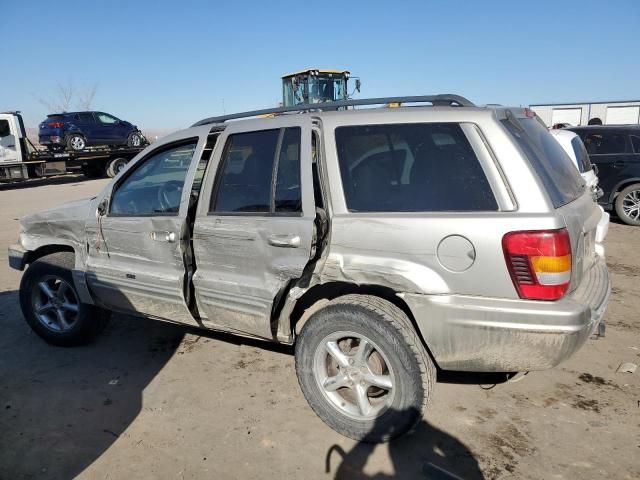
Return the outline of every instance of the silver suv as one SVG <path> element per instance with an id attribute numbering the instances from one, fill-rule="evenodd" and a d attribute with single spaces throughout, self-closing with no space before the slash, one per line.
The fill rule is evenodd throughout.
<path id="1" fill-rule="evenodd" d="M 10 266 L 25 271 L 20 288 L 20 302 L 27 323 L 47 342 L 67 346 L 89 341 L 103 328 L 111 310 L 295 345 L 296 370 L 301 388 L 313 410 L 336 431 L 358 440 L 383 441 L 408 431 L 420 418 L 434 387 L 437 370 L 509 372 L 549 369 L 571 355 L 593 334 L 599 332 L 611 288 L 602 248 L 595 240 L 601 213 L 567 155 L 530 110 L 520 108 L 477 107 L 460 96 L 373 99 L 275 109 L 207 119 L 147 147 L 96 197 L 23 218 L 19 243 L 9 248 Z M 355 105 L 380 105 L 412 101 L 412 106 L 355 109 Z"/>

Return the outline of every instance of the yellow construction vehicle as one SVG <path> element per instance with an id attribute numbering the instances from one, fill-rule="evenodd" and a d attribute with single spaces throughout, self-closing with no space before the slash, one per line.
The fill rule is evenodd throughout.
<path id="1" fill-rule="evenodd" d="M 283 94 L 283 107 L 289 107 L 304 104 L 308 104 L 346 100 L 349 99 L 348 87 L 347 84 L 350 77 L 350 72 L 346 70 L 336 70 L 328 69 L 311 68 L 282 76 Z M 354 77 L 355 81 L 355 90 L 360 92 L 360 79 Z"/>

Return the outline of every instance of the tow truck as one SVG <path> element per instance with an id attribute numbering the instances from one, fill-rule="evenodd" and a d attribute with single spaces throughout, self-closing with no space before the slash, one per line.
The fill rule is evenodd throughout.
<path id="1" fill-rule="evenodd" d="M 109 146 L 89 148 L 78 152 L 68 151 L 56 152 L 36 147 L 27 136 L 22 117 L 19 111 L 0 112 L 0 182 L 16 182 L 29 179 L 64 174 L 73 169 L 81 170 L 87 178 L 99 178 L 105 176 L 113 177 L 136 155 L 146 147 L 147 142 L 138 147 L 116 146 Z"/>

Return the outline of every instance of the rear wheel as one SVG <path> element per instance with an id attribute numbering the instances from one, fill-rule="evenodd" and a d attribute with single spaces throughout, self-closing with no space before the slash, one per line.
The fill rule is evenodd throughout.
<path id="1" fill-rule="evenodd" d="M 70 252 L 60 252 L 42 257 L 31 264 L 23 276 L 19 293 L 21 309 L 27 322 L 35 332 L 48 343 L 63 346 L 73 346 L 88 343 L 103 330 L 109 318 L 108 312 L 97 307 L 81 303 L 71 273 L 74 266 L 74 254 Z"/>
<path id="2" fill-rule="evenodd" d="M 125 167 L 128 162 L 128 160 L 124 158 L 115 158 L 117 159 L 110 160 L 106 168 L 106 173 L 108 177 L 113 178 Z"/>
<path id="3" fill-rule="evenodd" d="M 75 151 L 81 151 L 85 149 L 86 145 L 86 139 L 82 135 L 78 134 L 70 134 L 67 138 L 67 145 L 68 149 Z"/>
<path id="4" fill-rule="evenodd" d="M 618 216 L 624 223 L 635 226 L 640 226 L 640 182 L 626 187 L 620 192 L 616 198 L 615 205 L 615 209 Z"/>
<path id="5" fill-rule="evenodd" d="M 296 344 L 296 370 L 301 388 L 309 404 L 322 420 L 339 433 L 354 439 L 369 442 L 385 441 L 406 433 L 421 419 L 423 410 L 429 400 L 435 380 L 435 367 L 407 317 L 398 307 L 378 297 L 359 295 L 348 295 L 335 300 L 311 316 L 303 328 Z"/>

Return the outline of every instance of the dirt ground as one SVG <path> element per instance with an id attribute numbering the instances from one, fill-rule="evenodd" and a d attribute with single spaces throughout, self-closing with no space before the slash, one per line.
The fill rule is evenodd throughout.
<path id="1" fill-rule="evenodd" d="M 20 216 L 60 203 L 96 194 L 108 181 L 70 177 L 17 188 L 0 187 L 0 457 L 0 479 L 112 479 L 145 478 L 180 479 L 264 478 L 287 479 L 366 478 L 495 479 L 635 479 L 640 478 L 640 370 L 633 374 L 615 373 L 621 362 L 640 363 L 640 229 L 612 223 L 606 243 L 607 257 L 613 280 L 613 296 L 606 315 L 607 333 L 605 339 L 591 340 L 573 358 L 553 370 L 531 373 L 516 383 L 500 383 L 492 387 L 490 378 L 447 374 L 440 375 L 433 402 L 415 433 L 389 444 L 374 446 L 356 443 L 333 432 L 308 407 L 296 382 L 291 349 L 222 335 L 205 333 L 155 321 L 117 315 L 99 341 L 86 347 L 65 349 L 46 345 L 28 329 L 19 309 L 17 291 L 21 274 L 8 268 L 5 248 L 15 240 Z"/>

